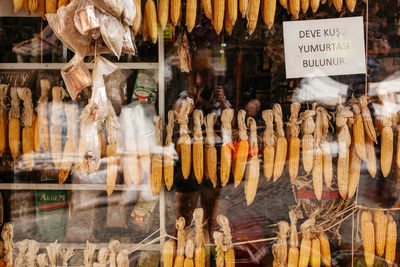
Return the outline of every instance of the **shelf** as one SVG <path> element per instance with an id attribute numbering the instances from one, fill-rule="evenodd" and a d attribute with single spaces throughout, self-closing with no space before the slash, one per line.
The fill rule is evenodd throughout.
<path id="1" fill-rule="evenodd" d="M 65 65 L 67 63 L 0 63 L 0 70 L 31 70 L 42 69 L 55 70 L 62 69 Z M 115 63 L 118 67 L 120 69 L 158 69 L 159 64 L 151 62 L 147 63 L 139 62 L 141 63 Z M 88 68 L 91 69 L 93 68 L 93 63 L 87 63 Z"/>
<path id="2" fill-rule="evenodd" d="M 66 184 L 44 183 L 0 183 L 0 190 L 74 190 L 79 191 L 77 190 L 86 191 L 106 191 L 106 184 Z M 149 190 L 149 186 L 147 184 L 141 185 L 133 185 L 129 186 L 121 184 L 116 184 L 114 190 L 115 191 L 128 191 L 126 190 L 140 191 Z"/>

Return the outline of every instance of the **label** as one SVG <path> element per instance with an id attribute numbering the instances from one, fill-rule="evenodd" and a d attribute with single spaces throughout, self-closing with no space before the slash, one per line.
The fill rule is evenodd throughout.
<path id="1" fill-rule="evenodd" d="M 327 19 L 300 21 L 287 21 L 283 22 L 284 45 L 285 56 L 286 78 L 295 78 L 325 76 L 338 75 L 361 74 L 366 73 L 364 36 L 363 17 L 356 17 L 332 19 Z"/>

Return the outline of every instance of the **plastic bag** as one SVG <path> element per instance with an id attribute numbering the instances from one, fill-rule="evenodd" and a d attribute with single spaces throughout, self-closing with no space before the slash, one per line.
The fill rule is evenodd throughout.
<path id="1" fill-rule="evenodd" d="M 99 32 L 100 26 L 100 11 L 91 3 L 85 0 L 82 0 L 77 7 L 74 16 L 74 23 L 77 29 L 80 33 L 84 35 L 88 35 L 91 32 Z"/>
<path id="2" fill-rule="evenodd" d="M 114 17 L 110 16 L 104 13 L 101 17 L 101 25 L 100 29 L 102 37 L 102 38 L 105 43 L 118 58 L 120 57 L 122 51 L 124 30 L 123 26 L 119 20 Z"/>
<path id="3" fill-rule="evenodd" d="M 134 19 L 136 15 L 136 8 L 133 0 L 124 0 L 124 7 L 122 17 L 123 15 L 123 21 L 124 25 L 129 26 L 131 26 L 133 23 Z"/>
<path id="4" fill-rule="evenodd" d="M 137 51 L 136 46 L 133 41 L 131 34 L 130 28 L 127 26 L 125 26 L 124 29 L 123 41 L 122 52 L 127 53 L 125 54 L 137 55 Z"/>
<path id="5" fill-rule="evenodd" d="M 122 106 L 127 100 L 127 80 L 133 71 L 129 70 L 124 70 L 118 69 L 111 74 L 103 77 L 105 81 L 106 87 L 106 92 L 107 96 L 110 100 L 117 115 L 120 114 Z"/>
<path id="6" fill-rule="evenodd" d="M 89 70 L 84 63 L 83 58 L 77 53 L 71 60 L 71 61 L 64 66 L 61 71 L 61 74 L 66 86 L 66 88 L 72 99 L 75 100 L 78 94 L 85 88 L 91 85 L 92 81 Z"/>
<path id="7" fill-rule="evenodd" d="M 76 29 L 75 25 L 71 22 L 74 18 L 76 8 L 80 2 L 79 0 L 75 0 L 68 5 L 62 7 L 58 9 L 56 14 L 46 14 L 46 18 L 51 28 L 54 32 L 58 39 L 59 39 L 71 50 L 80 55 L 84 57 L 91 41 L 92 37 L 83 35 Z"/>
<path id="8" fill-rule="evenodd" d="M 124 0 L 88 0 L 92 3 L 99 9 L 103 12 L 111 15 L 119 19 L 121 18 L 124 7 Z"/>

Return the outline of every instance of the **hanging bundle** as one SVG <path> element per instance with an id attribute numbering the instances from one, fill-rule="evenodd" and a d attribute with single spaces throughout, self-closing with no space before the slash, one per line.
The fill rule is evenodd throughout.
<path id="1" fill-rule="evenodd" d="M 234 114 L 234 109 L 223 109 L 221 117 L 221 127 L 222 141 L 220 167 L 220 173 L 221 185 L 224 186 L 228 183 L 230 175 L 232 160 L 233 145 L 232 138 L 232 121 Z M 231 0 L 236 1 L 238 0 Z"/>
<path id="2" fill-rule="evenodd" d="M 289 225 L 286 221 L 282 221 L 277 224 L 279 229 L 278 235 L 278 239 L 277 243 L 272 246 L 272 251 L 274 258 L 274 260 L 278 266 L 282 266 L 282 267 L 287 265 L 287 235 L 290 229 Z"/>
<path id="3" fill-rule="evenodd" d="M 282 175 L 286 160 L 287 148 L 287 141 L 285 137 L 285 133 L 283 127 L 282 112 L 281 105 L 279 104 L 274 104 L 273 106 L 273 110 L 274 118 L 276 129 L 277 139 L 275 151 L 274 169 L 273 176 L 273 180 L 274 182 L 278 180 L 281 176 Z"/>
<path id="4" fill-rule="evenodd" d="M 302 137 L 302 153 L 303 167 L 307 174 L 308 174 L 312 171 L 313 165 L 313 148 L 314 144 L 313 135 L 315 129 L 315 125 L 313 117 L 314 117 L 316 113 L 314 109 L 310 109 L 312 110 L 308 110 L 304 111 L 301 115 L 302 125 L 303 136 Z"/>
<path id="5" fill-rule="evenodd" d="M 247 122 L 248 128 L 250 129 L 249 146 L 250 154 L 250 158 L 247 164 L 246 171 L 245 192 L 246 200 L 248 206 L 254 201 L 256 194 L 258 185 L 260 169 L 260 162 L 258 156 L 258 144 L 257 129 L 256 122 L 253 117 L 248 117 Z"/>
<path id="6" fill-rule="evenodd" d="M 185 249 L 185 257 L 186 255 L 184 262 L 184 267 L 194 267 L 194 262 L 193 258 L 194 252 L 194 242 L 192 239 L 188 239 L 186 242 Z"/>
<path id="7" fill-rule="evenodd" d="M 41 95 L 38 101 L 37 106 L 37 118 L 35 124 L 37 124 L 37 135 L 35 135 L 35 139 L 38 142 L 37 147 L 35 145 L 35 151 L 39 152 L 49 152 L 50 150 L 49 132 L 48 113 L 48 96 L 50 88 L 50 84 L 49 80 L 45 79 L 41 79 L 40 82 L 41 91 Z"/>
<path id="8" fill-rule="evenodd" d="M 117 261 L 116 263 L 117 254 L 119 249 L 119 245 L 120 245 L 119 241 L 115 240 L 111 240 L 108 245 L 109 255 L 109 266 L 112 267 L 117 267 Z"/>
<path id="9" fill-rule="evenodd" d="M 195 244 L 196 246 L 194 260 L 195 258 L 195 265 L 196 267 L 200 267 L 205 266 L 205 244 L 203 230 L 203 224 L 204 212 L 202 208 L 198 208 L 194 210 L 193 215 L 194 220 L 195 224 Z"/>
<path id="10" fill-rule="evenodd" d="M 263 149 L 263 171 L 264 175 L 268 182 L 272 177 L 274 168 L 275 148 L 276 138 L 273 127 L 273 111 L 269 109 L 270 110 L 265 110 L 262 112 L 262 116 L 265 122 L 265 129 L 263 137 L 264 148 Z"/>
<path id="11" fill-rule="evenodd" d="M 68 262 L 72 257 L 74 254 L 74 250 L 73 248 L 70 248 L 66 249 L 62 249 L 60 253 L 61 254 L 62 262 L 62 267 L 68 267 Z"/>
<path id="12" fill-rule="evenodd" d="M 315 224 L 315 220 L 316 219 L 312 218 L 304 222 L 300 227 L 300 229 L 302 233 L 302 238 L 300 248 L 299 263 L 298 267 L 306 267 L 308 266 L 311 255 L 312 245 L 312 240 L 311 242 L 312 235 L 311 231 Z"/>
<path id="13" fill-rule="evenodd" d="M 4 152 L 7 147 L 7 137 L 8 131 L 7 126 L 8 118 L 6 102 L 8 87 L 8 85 L 4 84 L 0 84 L 0 157 L 2 156 Z"/>
<path id="14" fill-rule="evenodd" d="M 163 161 L 163 165 L 164 181 L 166 186 L 168 190 L 170 190 L 173 184 L 174 172 L 174 159 L 175 149 L 172 140 L 173 131 L 175 119 L 174 116 L 174 112 L 175 111 L 171 110 L 168 113 L 168 123 L 166 127 L 166 137 L 164 146 Z"/>
<path id="15" fill-rule="evenodd" d="M 224 267 L 224 265 L 225 259 L 224 261 L 225 255 L 223 249 L 222 250 L 223 245 L 223 241 L 224 237 L 223 233 L 216 231 L 213 234 L 214 241 L 216 246 L 216 251 L 217 253 L 215 261 L 216 263 L 216 267 Z"/>
<path id="16" fill-rule="evenodd" d="M 204 155 L 203 150 L 204 144 L 203 140 L 202 125 L 204 123 L 204 119 L 202 111 L 196 109 L 193 113 L 194 126 L 193 127 L 193 164 L 194 174 L 198 184 L 201 184 L 203 179 L 204 171 L 203 173 L 204 161 Z"/>
<path id="17" fill-rule="evenodd" d="M 221 228 L 222 231 L 224 236 L 223 241 L 223 250 L 225 253 L 225 267 L 234 267 L 235 265 L 235 253 L 233 247 L 231 231 L 229 224 L 229 221 L 226 216 L 220 215 L 217 218 L 217 222 Z"/>
<path id="18" fill-rule="evenodd" d="M 178 238 L 176 255 L 174 262 L 174 267 L 183 267 L 184 265 L 185 242 L 186 238 L 185 221 L 185 220 L 182 216 L 176 221 L 175 227 L 176 225 L 177 233 L 177 240 Z"/>
<path id="19" fill-rule="evenodd" d="M 290 223 L 290 235 L 289 242 L 288 261 L 287 266 L 290 267 L 297 267 L 298 265 L 299 257 L 298 238 L 298 234 L 296 225 L 298 219 L 295 210 L 292 209 L 289 213 Z"/>
<path id="20" fill-rule="evenodd" d="M 49 265 L 49 263 L 48 258 L 46 253 L 41 253 L 36 256 L 36 260 L 38 264 L 38 267 L 45 267 Z"/>
<path id="21" fill-rule="evenodd" d="M 162 180 L 162 157 L 163 153 L 162 146 L 162 120 L 160 116 L 154 116 L 155 130 L 155 141 L 154 143 L 155 147 L 154 152 L 151 159 L 151 190 L 154 196 L 160 193 Z"/>
<path id="22" fill-rule="evenodd" d="M 57 243 L 57 240 L 56 242 L 52 243 L 47 246 L 46 245 L 46 249 L 50 263 L 50 267 L 57 267 L 57 263 L 58 255 L 60 251 L 60 244 Z"/>
<path id="23" fill-rule="evenodd" d="M 61 164 L 62 154 L 62 121 L 63 105 L 62 100 L 65 95 L 65 93 L 62 87 L 56 86 L 52 88 L 52 105 L 50 135 L 50 144 L 53 162 L 53 163 L 58 170 Z"/>
<path id="24" fill-rule="evenodd" d="M 107 162 L 106 178 L 107 184 L 107 193 L 110 197 L 114 189 L 116 181 L 118 168 L 118 161 L 117 157 L 118 143 L 121 142 L 119 134 L 119 129 L 120 127 L 117 116 L 110 100 L 108 99 L 107 104 L 108 102 L 108 114 L 105 121 L 107 134 L 107 146 L 106 150 Z"/>
<path id="25" fill-rule="evenodd" d="M 96 249 L 96 245 L 87 241 L 86 243 L 86 247 L 84 251 L 83 250 L 84 258 L 84 263 L 85 267 L 91 267 L 93 262 L 94 253 Z M 111 265 L 111 260 L 110 262 L 110 267 Z"/>
<path id="26" fill-rule="evenodd" d="M 239 141 L 235 145 L 235 150 L 233 166 L 234 185 L 235 189 L 240 183 L 244 175 L 245 170 L 246 166 L 249 148 L 249 144 L 248 139 L 246 123 L 245 124 L 246 110 L 239 110 L 237 117 L 238 127 Z"/>
<path id="27" fill-rule="evenodd" d="M 177 144 L 179 147 L 180 153 L 182 174 L 185 180 L 190 176 L 191 162 L 191 141 L 190 137 L 188 133 L 188 116 L 194 104 L 193 100 L 187 97 L 183 102 L 181 106 L 180 110 L 178 114 L 178 122 L 180 126 L 180 135 Z"/>
<path id="28" fill-rule="evenodd" d="M 206 158 L 206 170 L 208 173 L 207 177 L 210 179 L 212 183 L 214 188 L 217 186 L 217 151 L 215 147 L 215 139 L 214 126 L 216 122 L 217 118 L 217 117 L 216 113 L 211 113 L 206 116 L 205 122 L 206 130 L 205 150 Z"/>
<path id="29" fill-rule="evenodd" d="M 8 131 L 9 129 L 8 138 L 9 147 L 13 160 L 15 161 L 19 155 L 20 151 L 20 126 L 21 128 L 20 119 L 20 99 L 19 101 L 17 90 L 19 89 L 16 87 L 12 87 L 10 92 L 11 98 L 11 108 L 9 114 L 9 118 Z"/>
<path id="30" fill-rule="evenodd" d="M 172 240 L 168 240 L 164 243 L 162 256 L 163 258 L 163 266 L 166 267 L 173 267 L 173 265 L 175 254 L 175 242 Z"/>
<path id="31" fill-rule="evenodd" d="M 301 106 L 299 102 L 295 102 L 291 104 L 290 110 L 291 114 L 289 119 L 288 126 L 290 130 L 290 134 L 288 154 L 288 163 L 290 179 L 292 184 L 296 178 L 298 174 L 300 154 L 300 143 L 299 134 L 300 130 L 299 126 L 300 122 L 298 117 Z"/>

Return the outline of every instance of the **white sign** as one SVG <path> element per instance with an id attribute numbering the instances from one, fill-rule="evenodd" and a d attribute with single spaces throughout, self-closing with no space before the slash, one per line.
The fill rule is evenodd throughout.
<path id="1" fill-rule="evenodd" d="M 284 45 L 285 56 L 286 78 L 314 77 L 319 76 L 362 74 L 366 72 L 365 61 L 364 31 L 363 24 L 363 17 L 359 17 L 355 17 L 332 19 L 325 19 L 301 21 L 287 21 L 283 22 Z"/>

